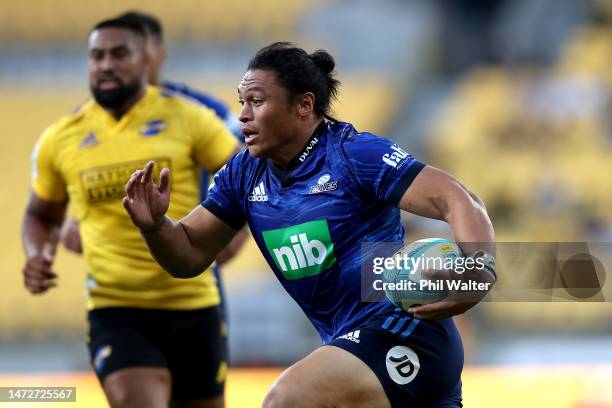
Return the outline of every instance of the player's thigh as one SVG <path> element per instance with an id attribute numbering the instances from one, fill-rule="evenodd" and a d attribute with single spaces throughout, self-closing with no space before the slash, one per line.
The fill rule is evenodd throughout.
<path id="1" fill-rule="evenodd" d="M 167 408 L 171 397 L 171 376 L 169 371 L 163 368 L 147 367 L 132 367 L 115 371 L 106 377 L 103 383 L 103 388 L 109 403 L 112 408 L 134 408 L 138 407 Z"/>
<path id="2" fill-rule="evenodd" d="M 116 371 L 128 368 L 139 367 L 167 368 L 167 364 L 160 338 L 156 338 L 160 329 L 155 327 L 156 316 L 152 311 L 128 308 L 107 308 L 93 310 L 88 313 L 89 323 L 88 338 L 87 343 L 91 363 L 100 382 L 103 383 L 107 377 Z"/>
<path id="3" fill-rule="evenodd" d="M 171 329 L 171 336 L 165 354 L 173 381 L 173 392 L 172 397 L 177 406 L 194 407 L 213 407 L 222 406 L 225 381 L 227 370 L 227 342 L 222 314 L 217 306 L 198 310 L 175 312 Z"/>
<path id="4" fill-rule="evenodd" d="M 390 407 L 383 388 L 375 375 L 370 368 L 357 357 L 345 350 L 331 346 L 322 346 L 303 359 L 287 369 L 276 381 L 266 396 L 263 406 L 267 408 L 288 407 L 294 408 L 305 407 L 311 408 L 322 407 L 346 407 L 357 408 L 361 407 L 376 408 Z"/>

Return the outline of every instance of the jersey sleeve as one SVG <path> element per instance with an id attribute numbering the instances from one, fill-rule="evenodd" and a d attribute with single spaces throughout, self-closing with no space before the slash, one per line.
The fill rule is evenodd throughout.
<path id="1" fill-rule="evenodd" d="M 350 171 L 353 175 L 362 191 L 373 196 L 377 199 L 397 207 L 401 198 L 425 165 L 417 160 L 392 141 L 367 133 L 363 133 L 347 138 L 341 146 Z"/>
<path id="2" fill-rule="evenodd" d="M 212 173 L 219 169 L 222 165 L 228 161 L 238 146 L 238 142 L 234 136 L 229 132 L 224 124 L 216 115 L 213 111 L 205 107 L 193 105 L 193 113 L 191 123 L 191 128 L 193 140 L 193 147 L 194 157 L 201 167 L 205 168 Z"/>
<path id="3" fill-rule="evenodd" d="M 67 198 L 67 193 L 65 181 L 58 168 L 56 162 L 56 138 L 53 137 L 54 133 L 53 128 L 49 128 L 42 135 L 35 146 L 32 155 L 31 184 L 32 189 L 37 196 L 44 200 L 54 202 L 64 202 Z"/>
<path id="4" fill-rule="evenodd" d="M 211 183 L 208 188 L 208 195 L 202 206 L 207 209 L 220 219 L 233 228 L 237 230 L 241 229 L 244 225 L 246 221 L 241 199 L 240 188 L 240 181 L 239 177 L 241 168 L 241 159 L 245 153 L 241 153 L 233 158 L 220 170 L 215 174 Z"/>

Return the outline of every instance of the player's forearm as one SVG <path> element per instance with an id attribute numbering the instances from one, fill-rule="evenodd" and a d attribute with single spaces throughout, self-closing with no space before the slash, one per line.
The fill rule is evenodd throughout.
<path id="1" fill-rule="evenodd" d="M 444 218 L 452 228 L 455 241 L 460 243 L 463 253 L 470 254 L 481 249 L 493 254 L 495 253 L 495 236 L 493 227 L 483 202 L 474 194 L 462 187 L 459 187 L 449 192 L 445 200 L 445 205 Z"/>
<path id="2" fill-rule="evenodd" d="M 22 243 L 26 257 L 31 257 L 39 254 L 45 251 L 49 251 L 54 252 L 58 242 L 61 228 L 61 220 L 46 219 L 41 215 L 27 209 L 22 226 Z"/>
<path id="3" fill-rule="evenodd" d="M 192 242 L 185 228 L 181 223 L 166 216 L 161 226 L 153 231 L 141 231 L 142 235 L 146 242 L 152 255 L 162 268 L 175 278 L 192 278 L 203 272 L 214 260 L 216 253 L 210 254 L 195 247 Z"/>

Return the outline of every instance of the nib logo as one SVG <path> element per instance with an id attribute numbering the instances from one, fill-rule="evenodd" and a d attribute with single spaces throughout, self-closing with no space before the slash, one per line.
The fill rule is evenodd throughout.
<path id="1" fill-rule="evenodd" d="M 292 280 L 317 275 L 335 264 L 336 260 L 333 249 L 333 245 L 326 220 L 317 220 L 285 228 L 263 232 L 263 237 L 267 248 L 277 267 L 287 279 Z"/>

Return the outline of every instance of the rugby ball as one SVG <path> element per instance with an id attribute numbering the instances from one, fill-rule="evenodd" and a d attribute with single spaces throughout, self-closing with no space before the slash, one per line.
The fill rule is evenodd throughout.
<path id="1" fill-rule="evenodd" d="M 432 303 L 444 299 L 448 293 L 448 284 L 444 281 L 429 281 L 421 274 L 428 269 L 451 269 L 456 259 L 462 257 L 462 252 L 456 243 L 447 239 L 439 238 L 428 238 L 409 243 L 391 257 L 397 261 L 386 266 L 383 272 L 383 281 L 385 293 L 388 299 L 398 307 L 406 311 L 412 306 Z"/>

